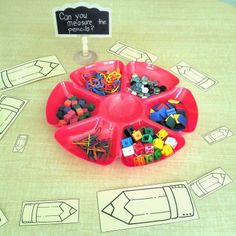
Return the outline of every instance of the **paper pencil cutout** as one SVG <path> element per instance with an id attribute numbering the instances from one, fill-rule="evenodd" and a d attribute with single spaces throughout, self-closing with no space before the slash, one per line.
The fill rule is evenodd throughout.
<path id="1" fill-rule="evenodd" d="M 171 68 L 171 72 L 172 71 L 178 75 L 179 75 L 190 81 L 198 87 L 206 91 L 207 90 L 214 86 L 217 82 L 215 79 L 211 78 L 205 74 L 202 73 L 198 71 L 191 66 L 184 62 L 180 62 L 175 66 Z"/>
<path id="2" fill-rule="evenodd" d="M 18 87 L 27 84 L 31 83 L 35 81 L 62 74 L 66 74 L 62 66 L 58 60 L 56 56 L 48 56 L 50 57 L 46 57 L 37 59 L 18 65 L 17 66 L 0 71 L 0 91 L 4 91 Z"/>
<path id="3" fill-rule="evenodd" d="M 186 184 L 184 181 L 179 183 L 150 186 L 146 186 L 142 188 L 137 188 L 114 190 L 98 192 L 98 200 L 102 232 L 120 229 L 138 227 L 150 225 L 169 223 L 199 218 L 197 212 Z M 106 205 L 105 202 L 109 202 Z"/>
<path id="4" fill-rule="evenodd" d="M 20 225 L 26 225 L 49 224 L 72 223 L 77 223 L 79 220 L 79 201 L 77 200 L 56 200 L 54 201 L 45 201 L 31 202 L 27 202 L 23 203 Z"/>
<path id="5" fill-rule="evenodd" d="M 228 175 L 220 168 L 218 168 L 205 175 L 190 183 L 190 187 L 195 194 L 200 198 L 202 198 L 210 194 L 211 193 L 216 191 L 220 189 L 231 182 L 233 182 L 232 181 Z"/>
<path id="6" fill-rule="evenodd" d="M 0 96 L 0 139 L 2 138 L 5 133 L 9 128 L 12 124 L 23 109 L 26 104 L 27 104 L 27 100 L 10 96 L 9 96 L 4 95 Z"/>

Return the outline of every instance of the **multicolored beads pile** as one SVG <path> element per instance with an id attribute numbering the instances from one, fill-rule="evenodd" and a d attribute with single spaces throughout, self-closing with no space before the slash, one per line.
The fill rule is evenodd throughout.
<path id="1" fill-rule="evenodd" d="M 160 94 L 160 93 L 165 91 L 166 89 L 167 88 L 163 85 L 159 86 L 157 81 L 148 80 L 150 79 L 147 76 L 143 75 L 144 76 L 139 76 L 136 74 L 132 74 L 130 85 L 131 94 L 138 96 L 142 98 L 146 98 L 156 94 Z"/>
<path id="2" fill-rule="evenodd" d="M 66 125 L 75 123 L 80 120 L 82 120 L 91 116 L 91 112 L 95 109 L 95 105 L 91 103 L 89 105 L 86 101 L 86 100 L 75 97 L 77 96 L 72 95 L 68 95 L 66 100 L 64 101 L 64 105 L 59 107 L 57 112 L 56 115 L 59 120 L 58 125 L 60 127 Z"/>
<path id="3" fill-rule="evenodd" d="M 177 145 L 176 139 L 172 137 L 169 137 L 167 131 L 164 129 L 159 130 L 156 134 L 153 129 L 154 128 L 148 127 L 144 127 L 140 129 L 136 130 L 131 126 L 124 131 L 126 137 L 121 140 L 123 156 L 126 158 L 132 158 L 133 162 L 133 165 L 137 166 L 138 165 L 143 165 L 151 163 L 158 160 L 163 156 L 168 156 L 172 154 Z"/>
<path id="4" fill-rule="evenodd" d="M 98 72 L 94 71 L 89 71 L 91 72 L 87 74 L 83 74 L 83 79 L 85 80 L 86 84 L 86 90 L 92 91 L 92 92 L 97 94 L 101 96 L 106 96 L 104 95 L 112 94 L 120 90 L 121 82 L 121 75 L 120 70 L 118 67 L 117 69 L 112 71 L 113 72 L 105 71 Z"/>
<path id="5" fill-rule="evenodd" d="M 100 140 L 98 136 L 99 135 L 94 135 L 92 134 L 87 137 L 78 141 L 74 141 L 73 144 L 75 144 L 78 146 L 87 153 L 88 158 L 90 159 L 90 158 L 95 161 L 100 159 L 102 158 L 106 159 L 108 157 L 110 150 L 110 140 Z"/>
<path id="6" fill-rule="evenodd" d="M 172 99 L 169 99 L 168 102 L 159 104 L 153 107 L 150 111 L 150 119 L 171 129 L 176 131 L 180 131 L 184 129 L 186 126 L 187 120 L 186 113 L 184 107 L 184 106 L 180 101 Z"/>

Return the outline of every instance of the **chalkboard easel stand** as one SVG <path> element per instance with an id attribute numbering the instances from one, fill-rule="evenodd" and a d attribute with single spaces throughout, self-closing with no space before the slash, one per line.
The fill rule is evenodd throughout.
<path id="1" fill-rule="evenodd" d="M 82 51 L 79 51 L 79 52 L 75 54 L 74 59 L 74 60 L 80 64 L 85 65 L 87 65 L 95 62 L 97 58 L 97 57 L 96 53 L 88 49 L 88 40 L 86 36 L 82 36 Z"/>

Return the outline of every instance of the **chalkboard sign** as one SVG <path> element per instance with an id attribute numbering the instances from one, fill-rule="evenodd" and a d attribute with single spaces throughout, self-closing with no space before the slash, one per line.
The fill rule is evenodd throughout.
<path id="1" fill-rule="evenodd" d="M 100 7 L 96 5 L 89 5 L 85 3 L 74 5 L 67 5 L 62 9 L 54 9 L 53 14 L 54 14 L 56 33 L 59 36 L 72 36 L 83 35 L 104 36 L 111 36 L 111 31 L 110 27 L 111 23 L 111 13 L 110 9 L 105 9 Z"/>

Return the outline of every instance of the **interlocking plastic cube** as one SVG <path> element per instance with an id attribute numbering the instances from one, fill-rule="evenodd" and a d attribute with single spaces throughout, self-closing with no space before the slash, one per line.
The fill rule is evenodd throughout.
<path id="1" fill-rule="evenodd" d="M 146 155 L 147 154 L 153 154 L 154 152 L 154 148 L 153 144 L 149 143 L 148 143 L 144 145 Z"/>
<path id="2" fill-rule="evenodd" d="M 162 139 L 158 138 L 157 138 L 153 140 L 153 144 L 155 149 L 160 149 L 161 150 L 163 148 L 164 142 Z"/>
<path id="3" fill-rule="evenodd" d="M 165 144 L 170 144 L 168 145 L 172 146 L 173 149 L 175 149 L 177 145 L 178 144 L 176 139 L 172 137 L 167 137 L 166 141 L 165 139 Z"/>
<path id="4" fill-rule="evenodd" d="M 138 156 L 134 158 L 133 157 L 133 162 L 135 166 L 139 166 L 147 164 L 145 162 L 145 157 L 143 155 L 139 155 L 141 156 Z"/>
<path id="5" fill-rule="evenodd" d="M 124 157 L 131 156 L 134 154 L 134 150 L 133 146 L 128 146 L 130 147 L 122 148 L 122 150 Z"/>
<path id="6" fill-rule="evenodd" d="M 133 131 L 132 136 L 135 141 L 140 141 L 138 140 L 142 139 L 142 132 L 141 134 L 140 130 L 136 130 L 138 131 Z"/>
<path id="7" fill-rule="evenodd" d="M 123 148 L 128 147 L 133 145 L 133 142 L 131 137 L 126 137 L 128 138 L 125 138 L 121 140 L 122 146 Z"/>
<path id="8" fill-rule="evenodd" d="M 168 135 L 168 133 L 165 129 L 161 129 L 156 135 L 157 137 L 161 139 L 165 139 Z"/>
<path id="9" fill-rule="evenodd" d="M 135 154 L 139 155 L 144 153 L 144 145 L 140 142 L 136 142 L 138 143 L 134 143 L 133 147 L 135 152 Z"/>
<path id="10" fill-rule="evenodd" d="M 174 152 L 172 147 L 170 146 L 172 145 L 166 144 L 163 146 L 162 153 L 164 156 L 168 156 L 172 154 Z"/>

